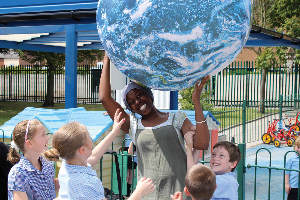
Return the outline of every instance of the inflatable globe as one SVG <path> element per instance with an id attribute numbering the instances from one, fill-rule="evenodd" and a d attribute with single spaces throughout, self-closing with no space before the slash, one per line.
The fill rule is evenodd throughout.
<path id="1" fill-rule="evenodd" d="M 229 65 L 242 49 L 246 42 L 250 28 L 250 18 L 251 4 L 250 0 L 138 0 L 100 0 L 98 4 L 97 15 L 97 28 L 101 41 L 111 60 L 117 67 L 122 72 L 132 79 L 136 80 L 149 87 L 154 89 L 165 90 L 180 90 L 194 85 L 196 81 L 207 75 L 212 75 Z"/>

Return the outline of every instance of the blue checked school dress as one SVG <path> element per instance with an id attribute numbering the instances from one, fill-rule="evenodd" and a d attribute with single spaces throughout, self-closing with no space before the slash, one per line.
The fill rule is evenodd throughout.
<path id="1" fill-rule="evenodd" d="M 17 164 L 13 166 L 9 173 L 8 178 L 8 199 L 11 200 L 13 199 L 13 191 L 18 191 L 26 193 L 29 200 L 52 200 L 56 197 L 54 181 L 55 173 L 53 162 L 48 161 L 42 157 L 39 158 L 41 162 L 42 167 L 41 171 L 37 169 L 33 166 L 29 160 L 28 161 L 23 155 L 20 160 Z"/>

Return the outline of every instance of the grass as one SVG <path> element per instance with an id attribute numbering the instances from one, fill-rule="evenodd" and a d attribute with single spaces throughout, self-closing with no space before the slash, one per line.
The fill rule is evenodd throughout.
<path id="1" fill-rule="evenodd" d="M 215 117 L 220 123 L 220 130 L 222 130 L 229 127 L 242 124 L 242 112 L 243 114 L 242 108 L 238 107 L 225 107 L 221 108 L 214 108 L 214 111 L 212 112 Z M 265 109 L 265 113 L 260 113 L 257 108 L 252 108 L 252 107 L 246 109 L 246 121 L 250 121 L 266 116 L 266 115 L 275 114 L 279 112 L 279 108 L 271 108 Z"/>
<path id="2" fill-rule="evenodd" d="M 0 102 L 0 126 L 11 118 L 13 117 L 23 110 L 27 107 L 32 107 L 41 108 L 41 107 L 45 108 L 56 109 L 63 109 L 65 105 L 63 104 L 55 104 L 55 106 L 53 107 L 44 107 L 42 105 L 42 103 L 24 102 Z M 100 104 L 78 104 L 78 107 L 85 107 L 86 110 L 91 111 L 103 111 L 104 109 L 102 105 Z"/>

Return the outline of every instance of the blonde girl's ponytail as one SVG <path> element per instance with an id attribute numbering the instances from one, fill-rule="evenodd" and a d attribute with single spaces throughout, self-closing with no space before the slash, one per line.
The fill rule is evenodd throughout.
<path id="1" fill-rule="evenodd" d="M 44 157 L 49 160 L 52 161 L 58 161 L 60 156 L 60 155 L 57 149 L 53 148 L 51 148 L 51 149 L 45 152 L 44 153 Z"/>

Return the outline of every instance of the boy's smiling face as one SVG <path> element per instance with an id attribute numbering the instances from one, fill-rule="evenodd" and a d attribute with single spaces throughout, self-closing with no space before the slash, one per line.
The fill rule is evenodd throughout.
<path id="1" fill-rule="evenodd" d="M 212 154 L 211 153 L 210 165 L 211 169 L 217 174 L 223 174 L 229 172 L 231 172 L 233 168 L 237 165 L 237 161 L 231 162 L 230 161 L 230 157 L 228 152 L 223 146 L 219 146 L 215 148 L 214 147 Z"/>

